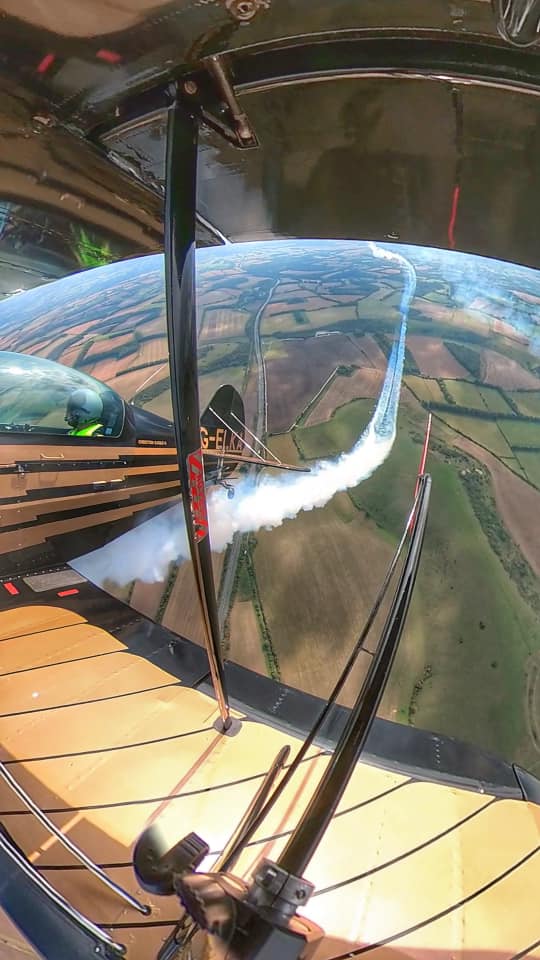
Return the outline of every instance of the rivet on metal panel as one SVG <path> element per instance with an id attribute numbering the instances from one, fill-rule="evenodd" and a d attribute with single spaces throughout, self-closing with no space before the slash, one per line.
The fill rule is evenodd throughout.
<path id="1" fill-rule="evenodd" d="M 227 9 L 231 15 L 241 22 L 246 22 L 252 20 L 260 10 L 269 8 L 270 4 L 270 0 L 225 0 L 225 4 Z"/>

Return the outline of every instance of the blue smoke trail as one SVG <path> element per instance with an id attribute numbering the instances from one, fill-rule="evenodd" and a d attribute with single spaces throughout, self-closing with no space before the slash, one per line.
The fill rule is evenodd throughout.
<path id="1" fill-rule="evenodd" d="M 395 262 L 400 266 L 405 278 L 405 283 L 401 298 L 399 310 L 401 320 L 398 338 L 393 344 L 381 393 L 371 423 L 376 436 L 383 438 L 395 433 L 404 360 L 407 328 L 408 312 L 416 290 L 416 273 L 412 264 L 401 255 L 379 247 L 371 242 L 368 246 L 375 257 Z"/>

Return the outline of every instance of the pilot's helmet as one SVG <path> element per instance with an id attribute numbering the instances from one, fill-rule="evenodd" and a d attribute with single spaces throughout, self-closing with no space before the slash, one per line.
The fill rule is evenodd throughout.
<path id="1" fill-rule="evenodd" d="M 103 413 L 103 403 L 101 398 L 97 392 L 88 388 L 78 388 L 69 397 L 67 404 L 65 420 L 71 427 L 76 428 L 95 423 L 100 421 Z"/>

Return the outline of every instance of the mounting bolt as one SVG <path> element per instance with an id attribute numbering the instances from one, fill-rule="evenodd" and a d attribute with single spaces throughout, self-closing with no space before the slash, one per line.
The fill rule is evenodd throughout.
<path id="1" fill-rule="evenodd" d="M 241 22 L 247 22 L 254 18 L 262 7 L 269 7 L 268 0 L 226 0 L 226 6 L 230 14 L 236 19 Z"/>
<path id="2" fill-rule="evenodd" d="M 185 93 L 189 95 L 193 95 L 197 93 L 198 89 L 197 83 L 193 80 L 187 80 L 184 84 L 184 89 Z"/>

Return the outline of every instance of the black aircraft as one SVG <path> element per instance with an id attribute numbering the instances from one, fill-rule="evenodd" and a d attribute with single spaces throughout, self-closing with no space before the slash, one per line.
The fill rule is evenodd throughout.
<path id="1" fill-rule="evenodd" d="M 68 560 L 105 542 L 110 536 L 110 521 L 115 520 L 115 532 L 127 530 L 135 522 L 178 497 L 178 465 L 173 422 L 124 400 L 117 392 L 86 373 L 38 356 L 0 351 L 0 487 L 2 526 L 0 534 L 0 570 L 7 572 L 33 570 L 53 555 Z M 244 404 L 237 390 L 230 383 L 219 387 L 202 414 L 200 447 L 189 453 L 190 473 L 208 484 L 222 484 L 231 496 L 235 496 L 231 479 L 241 463 L 284 469 L 298 469 L 265 456 L 257 439 L 245 441 Z"/>

